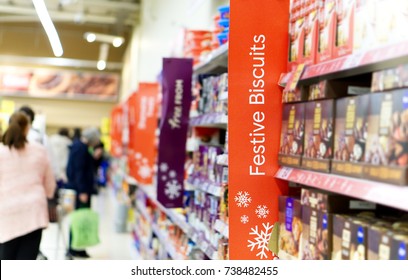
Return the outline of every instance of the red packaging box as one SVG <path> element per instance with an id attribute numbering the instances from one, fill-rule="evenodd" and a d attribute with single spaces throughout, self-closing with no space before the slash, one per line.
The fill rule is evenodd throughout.
<path id="1" fill-rule="evenodd" d="M 336 0 L 326 0 L 321 2 L 325 4 L 320 4 L 319 19 L 318 49 L 317 58 L 317 63 L 329 60 L 334 58 L 334 52 L 335 36 L 336 22 L 337 18 L 336 13 Z"/>
<path id="2" fill-rule="evenodd" d="M 305 8 L 305 14 L 304 19 L 303 30 L 301 33 L 303 43 L 303 47 L 300 53 L 300 59 L 301 63 L 308 65 L 316 63 L 317 50 L 318 46 L 318 30 L 319 26 L 318 19 L 319 8 L 318 1 L 306 1 Z"/>
<path id="3" fill-rule="evenodd" d="M 353 51 L 355 52 L 360 50 L 364 51 L 376 46 L 375 30 L 376 20 L 376 5 L 375 0 L 356 0 L 355 9 L 354 21 L 353 40 Z"/>
<path id="4" fill-rule="evenodd" d="M 353 44 L 354 34 L 353 36 L 354 28 L 355 6 L 355 0 L 343 0 L 337 1 L 336 10 L 337 19 L 336 22 L 336 37 L 334 51 L 334 56 L 339 57 L 347 55 L 352 53 L 353 49 Z"/>

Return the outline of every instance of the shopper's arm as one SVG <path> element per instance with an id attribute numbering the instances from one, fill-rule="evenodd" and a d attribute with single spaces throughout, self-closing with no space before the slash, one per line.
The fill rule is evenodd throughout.
<path id="1" fill-rule="evenodd" d="M 44 156 L 45 172 L 44 177 L 43 184 L 45 188 L 46 194 L 48 198 L 53 198 L 55 193 L 56 186 L 56 182 L 51 165 L 49 161 L 48 154 L 47 156 L 46 152 L 44 148 Z"/>

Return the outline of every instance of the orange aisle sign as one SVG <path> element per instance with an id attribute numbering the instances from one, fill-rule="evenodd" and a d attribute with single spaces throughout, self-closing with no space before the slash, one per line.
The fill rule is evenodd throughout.
<path id="1" fill-rule="evenodd" d="M 111 141 L 111 155 L 114 157 L 118 157 L 122 156 L 123 152 L 122 134 L 123 124 L 123 109 L 121 105 L 116 105 L 113 109 L 111 113 L 111 127 L 110 131 Z"/>
<path id="2" fill-rule="evenodd" d="M 229 42 L 229 89 L 231 97 L 228 104 L 229 162 L 229 223 L 230 259 L 257 259 L 270 260 L 275 257 L 268 248 L 268 244 L 274 223 L 278 220 L 278 196 L 287 193 L 287 183 L 273 177 L 278 169 L 278 151 L 279 147 L 282 111 L 281 98 L 281 89 L 277 83 L 281 73 L 287 69 L 288 30 L 289 0 L 257 0 L 255 5 L 252 1 L 242 0 L 231 1 L 231 22 Z"/>
<path id="3" fill-rule="evenodd" d="M 132 177 L 136 179 L 139 183 L 147 185 L 152 184 L 153 176 L 153 170 L 156 156 L 155 145 L 155 133 L 157 126 L 157 101 L 159 90 L 159 85 L 156 83 L 140 83 L 138 92 L 133 94 L 128 100 L 129 104 L 129 135 L 128 156 L 129 172 Z"/>

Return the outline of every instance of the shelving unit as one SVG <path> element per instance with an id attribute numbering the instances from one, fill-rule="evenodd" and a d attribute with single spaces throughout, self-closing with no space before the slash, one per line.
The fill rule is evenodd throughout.
<path id="1" fill-rule="evenodd" d="M 199 64 L 194 67 L 194 74 L 206 74 L 204 73 L 218 74 L 223 73 L 227 71 L 228 59 L 228 43 L 221 45 L 218 49 L 214 50 L 206 59 Z"/>
<path id="2" fill-rule="evenodd" d="M 190 119 L 190 126 L 211 127 L 219 128 L 223 128 L 225 129 L 227 128 L 228 120 L 228 116 L 222 113 L 210 113 L 202 115 Z"/>
<path id="3" fill-rule="evenodd" d="M 191 177 L 187 179 L 186 184 L 189 184 L 191 187 L 191 189 L 199 190 L 207 193 L 214 196 L 219 197 L 221 196 L 222 186 L 218 185 L 214 182 L 207 180 L 200 179 L 199 177 Z"/>
<path id="4" fill-rule="evenodd" d="M 371 181 L 358 179 L 330 174 L 321 173 L 288 167 L 281 167 L 275 177 L 281 179 L 336 193 L 368 201 L 377 203 L 399 209 L 408 211 L 408 188 L 403 186 L 398 186 Z"/>

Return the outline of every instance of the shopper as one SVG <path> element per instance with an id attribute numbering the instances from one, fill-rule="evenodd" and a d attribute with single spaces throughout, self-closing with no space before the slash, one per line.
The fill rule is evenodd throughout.
<path id="1" fill-rule="evenodd" d="M 35 119 L 35 113 L 33 109 L 27 105 L 23 105 L 25 106 L 20 107 L 19 111 L 25 113 L 29 117 L 30 125 L 29 131 L 27 137 L 27 141 L 30 143 L 38 143 L 44 146 L 47 152 L 48 158 L 51 165 L 53 171 L 54 177 L 58 178 L 58 164 L 56 158 L 53 153 L 47 136 L 45 133 L 41 133 L 38 129 L 34 128 L 33 124 Z M 49 205 L 55 205 L 55 202 L 57 193 L 54 193 L 53 197 L 48 202 Z M 48 259 L 40 250 L 37 259 L 42 260 L 46 260 Z"/>
<path id="2" fill-rule="evenodd" d="M 0 147 L 0 259 L 5 260 L 35 260 L 39 252 L 39 248 L 43 229 L 47 227 L 49 221 L 47 203 L 47 197 L 51 198 L 54 193 L 56 185 L 51 166 L 45 148 L 37 143 L 31 143 L 27 142 L 27 137 L 30 127 L 30 120 L 23 112 L 16 112 L 11 116 L 8 129 L 4 133 Z"/>
<path id="3" fill-rule="evenodd" d="M 66 171 L 69 153 L 70 147 L 72 145 L 72 141 L 69 137 L 69 130 L 66 128 L 60 128 L 57 134 L 51 135 L 49 140 L 53 155 L 58 161 L 57 166 L 58 168 L 56 178 L 60 187 L 68 182 L 67 178 Z"/>
<path id="4" fill-rule="evenodd" d="M 91 196 L 94 192 L 94 160 L 89 149 L 97 144 L 100 138 L 100 134 L 97 128 L 91 127 L 82 131 L 80 140 L 74 140 L 70 151 L 67 168 L 68 187 L 75 190 L 77 194 L 76 197 L 76 209 L 83 208 L 90 208 L 91 204 Z M 71 245 L 72 241 L 72 231 L 70 234 L 69 249 L 67 253 L 67 257 L 82 257 L 86 258 L 90 256 L 84 251 L 79 251 L 72 249 Z"/>

